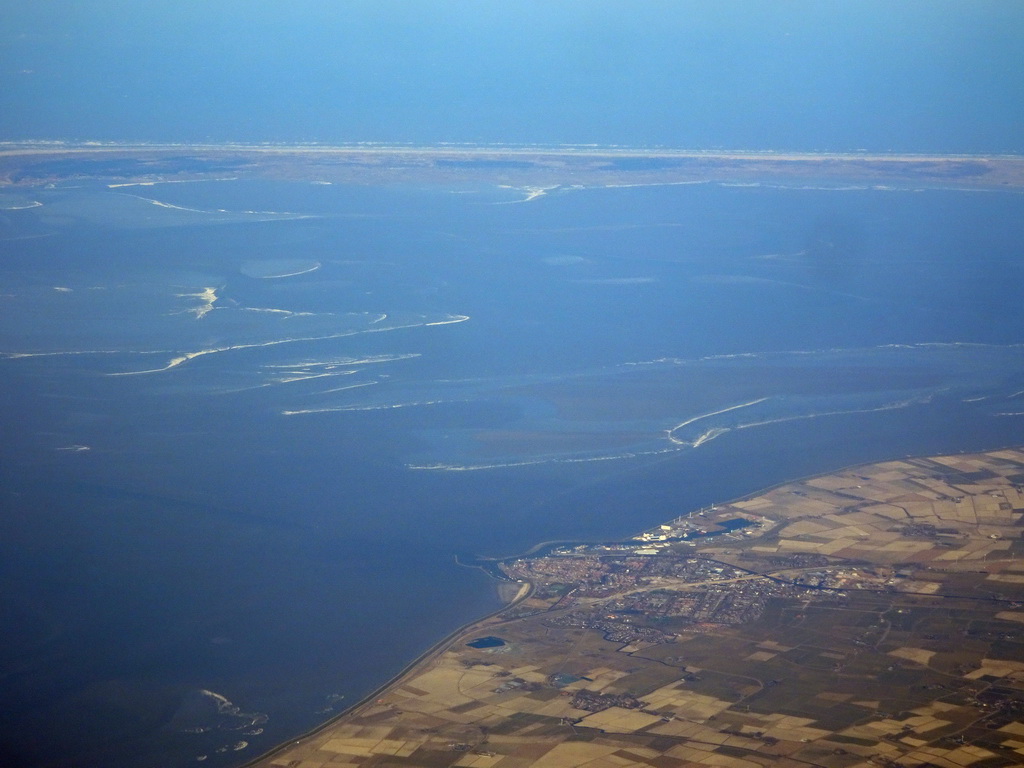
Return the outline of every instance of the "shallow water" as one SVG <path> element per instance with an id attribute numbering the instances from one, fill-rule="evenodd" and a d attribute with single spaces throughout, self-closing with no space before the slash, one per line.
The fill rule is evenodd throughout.
<path id="1" fill-rule="evenodd" d="M 1024 197 L 992 193 L 797 190 L 687 186 L 552 190 L 538 197 L 518 189 L 447 190 L 224 181 L 144 187 L 39 190 L 39 207 L 6 212 L 0 227 L 3 514 L 0 569 L 6 632 L 0 646 L 3 749 L 8 762 L 119 766 L 236 764 L 355 701 L 455 627 L 498 606 L 493 587 L 480 572 L 456 566 L 454 553 L 512 554 L 544 540 L 621 537 L 685 511 L 795 477 L 900 455 L 975 450 L 1024 441 L 1024 308 L 1019 300 Z"/>

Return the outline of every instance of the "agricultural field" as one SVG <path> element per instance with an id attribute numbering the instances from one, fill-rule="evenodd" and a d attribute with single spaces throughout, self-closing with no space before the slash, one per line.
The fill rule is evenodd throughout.
<path id="1" fill-rule="evenodd" d="M 509 559 L 498 564 L 508 579 L 522 584 L 521 595 L 502 612 L 477 623 L 425 656 L 401 678 L 319 730 L 255 763 L 264 768 L 320 768 L 340 766 L 420 766 L 593 768 L 722 766 L 727 768 L 925 766 L 992 768 L 1024 764 L 1024 541 L 1024 450 L 1005 450 L 981 454 L 886 462 L 783 485 L 753 497 L 685 515 L 625 542 L 560 547 L 539 556 Z"/>

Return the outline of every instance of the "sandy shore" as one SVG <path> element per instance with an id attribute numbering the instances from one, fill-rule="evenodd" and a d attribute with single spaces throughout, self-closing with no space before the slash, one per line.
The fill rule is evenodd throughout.
<path id="1" fill-rule="evenodd" d="M 95 178 L 113 187 L 222 179 L 268 178 L 316 183 L 384 183 L 417 181 L 478 184 L 483 183 L 516 188 L 527 196 L 522 202 L 539 200 L 562 186 L 628 186 L 709 181 L 746 184 L 825 185 L 829 187 L 858 187 L 1002 189 L 1024 187 L 1024 157 L 1017 155 L 910 154 L 679 149 L 656 147 L 442 145 L 426 146 L 367 144 L 338 145 L 149 144 L 49 143 L 0 143 L 0 185 L 37 186 L 69 179 Z M 122 171 L 110 164 L 119 157 L 130 161 Z M 93 170 L 88 162 L 102 159 L 104 167 Z M 203 170 L 203 160 L 209 160 L 210 171 Z"/>

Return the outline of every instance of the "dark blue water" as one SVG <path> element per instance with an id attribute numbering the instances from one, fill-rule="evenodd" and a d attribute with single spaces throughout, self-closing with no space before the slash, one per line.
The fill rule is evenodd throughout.
<path id="1" fill-rule="evenodd" d="M 133 766 L 238 763 L 358 699 L 456 626 L 498 606 L 492 586 L 479 571 L 456 566 L 454 554 L 511 555 L 545 540 L 619 538 L 689 510 L 795 477 L 894 456 L 982 449 L 1024 441 L 1024 308 L 1016 295 L 1022 281 L 1023 197 L 992 193 L 787 190 L 701 186 L 558 191 L 521 205 L 522 192 L 215 182 L 147 187 L 37 190 L 38 208 L 4 212 L 0 234 L 2 393 L 0 584 L 5 631 L 0 642 L 0 747 L 7 764 Z M 220 711 L 205 689 L 238 707 Z"/>
<path id="2" fill-rule="evenodd" d="M 283 6 L 228 0 L 209 5 L 161 1 L 132 4 L 103 0 L 86 5 L 9 2 L 0 11 L 0 137 L 7 139 L 77 139 L 138 141 L 584 143 L 742 149 L 931 152 L 1021 152 L 1024 80 L 1017 75 L 1024 6 L 1000 0 L 912 0 L 894 5 L 884 0 L 824 4 L 810 0 L 781 3 L 758 0 L 555 3 L 525 0 L 511 8 L 462 0 L 420 2 L 300 0 Z"/>

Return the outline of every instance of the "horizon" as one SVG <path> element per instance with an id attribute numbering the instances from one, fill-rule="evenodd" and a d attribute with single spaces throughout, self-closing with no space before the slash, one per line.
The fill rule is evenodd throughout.
<path id="1" fill-rule="evenodd" d="M 9 86 L 0 92 L 0 137 L 141 141 L 252 142 L 492 143 L 679 146 L 712 150 L 732 147 L 828 152 L 1018 153 L 1024 150 L 1024 79 L 1017 77 L 1017 42 L 1024 31 L 1024 6 L 1000 2 L 908 2 L 896 7 L 878 0 L 847 4 L 744 2 L 649 2 L 640 6 L 616 0 L 578 5 L 527 1 L 511 9 L 455 0 L 415 3 L 302 1 L 283 6 L 228 2 L 212 6 L 154 2 L 139 6 L 103 0 L 86 8 L 9 5 L 0 13 L 0 76 Z"/>
<path id="2" fill-rule="evenodd" d="M 946 158 L 1023 157 L 1024 151 L 1004 152 L 922 152 L 858 149 L 837 151 L 776 148 L 760 148 L 726 147 L 709 149 L 683 146 L 580 143 L 446 142 L 394 142 L 362 141 L 340 142 L 308 141 L 196 141 L 180 142 L 166 141 L 37 138 L 0 140 L 0 150 L 28 148 L 79 149 L 211 149 L 262 150 L 266 149 L 353 150 L 366 149 L 432 151 L 489 151 L 534 152 L 538 151 L 606 154 L 629 153 L 676 155 L 736 156 L 791 156 L 824 157 Z"/>

